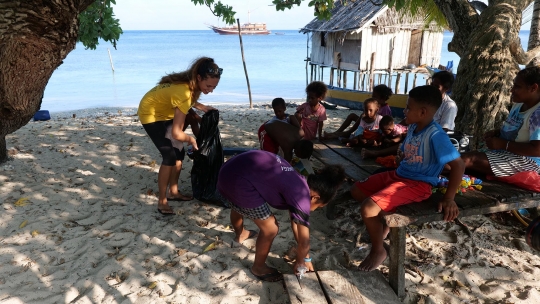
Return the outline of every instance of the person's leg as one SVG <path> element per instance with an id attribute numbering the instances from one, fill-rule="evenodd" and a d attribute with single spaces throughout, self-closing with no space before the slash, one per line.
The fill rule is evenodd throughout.
<path id="1" fill-rule="evenodd" d="M 276 270 L 266 265 L 266 260 L 268 256 L 271 246 L 275 237 L 277 236 L 279 229 L 277 222 L 277 220 L 273 214 L 270 217 L 264 220 L 257 219 L 253 220 L 260 230 L 257 238 L 256 245 L 255 259 L 251 270 L 254 275 L 261 276 L 267 274 L 276 272 Z"/>
<path id="2" fill-rule="evenodd" d="M 461 157 L 465 164 L 465 171 L 473 171 L 474 173 L 478 173 L 486 175 L 492 175 L 493 173 L 488 158 L 484 152 L 474 151 L 469 152 L 461 153 Z"/>
<path id="3" fill-rule="evenodd" d="M 394 145 L 389 147 L 381 149 L 375 150 L 370 150 L 363 148 L 361 151 L 361 157 L 365 159 L 366 158 L 371 158 L 382 157 L 392 155 L 397 155 L 397 150 L 398 152 L 399 145 Z"/>
<path id="4" fill-rule="evenodd" d="M 332 139 L 340 137 L 349 137 L 352 132 L 358 127 L 359 123 L 359 116 L 356 114 L 352 113 L 347 116 L 347 117 L 340 127 L 334 132 L 326 132 L 326 130 L 323 134 L 323 138 L 330 139 Z M 344 130 L 349 127 L 352 122 L 355 122 L 353 126 L 349 131 L 345 132 Z"/>
<path id="5" fill-rule="evenodd" d="M 387 255 L 384 245 L 385 228 L 381 220 L 380 214 L 381 208 L 370 198 L 366 198 L 362 204 L 361 209 L 362 218 L 369 234 L 372 245 L 370 252 L 367 257 L 363 260 L 359 266 L 359 270 L 366 271 L 371 271 L 377 268 L 386 259 Z"/>
<path id="6" fill-rule="evenodd" d="M 190 195 L 184 195 L 179 191 L 178 184 L 180 175 L 182 168 L 182 163 L 185 156 L 185 151 L 183 148 L 181 151 L 175 148 L 174 151 L 176 160 L 170 175 L 168 183 L 168 194 L 167 198 L 171 201 L 188 201 L 194 198 Z"/>
<path id="7" fill-rule="evenodd" d="M 160 210 L 164 213 L 173 213 L 173 211 L 168 204 L 166 195 L 169 182 L 174 166 L 169 166 L 162 164 L 160 167 L 158 174 L 158 189 L 159 193 L 158 204 L 158 210 Z"/>
<path id="8" fill-rule="evenodd" d="M 244 216 L 238 212 L 233 209 L 231 209 L 230 220 L 235 233 L 235 236 L 234 241 L 238 243 L 241 243 L 250 237 L 250 231 L 244 228 Z"/>
<path id="9" fill-rule="evenodd" d="M 336 132 L 341 132 L 345 131 L 345 129 L 349 127 L 352 122 L 356 122 L 355 123 L 358 121 L 359 117 L 357 114 L 353 113 L 352 113 L 348 115 L 346 119 L 338 129 Z"/>

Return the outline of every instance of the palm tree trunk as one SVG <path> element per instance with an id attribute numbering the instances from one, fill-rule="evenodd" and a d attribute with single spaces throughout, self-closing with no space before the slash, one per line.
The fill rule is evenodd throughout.
<path id="1" fill-rule="evenodd" d="M 536 47 L 540 45 L 540 0 L 535 0 L 534 2 L 532 15 L 530 31 L 528 45 L 528 50 L 531 50 Z M 536 66 L 540 65 L 540 60 L 536 57 L 526 66 Z"/>

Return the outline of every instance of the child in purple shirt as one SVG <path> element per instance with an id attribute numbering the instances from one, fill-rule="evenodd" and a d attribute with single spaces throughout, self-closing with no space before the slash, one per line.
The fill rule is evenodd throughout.
<path id="1" fill-rule="evenodd" d="M 313 270 L 309 253 L 309 216 L 311 211 L 324 206 L 332 199 L 345 176 L 343 167 L 337 166 L 328 166 L 320 170 L 318 174 L 312 174 L 308 176 L 307 181 L 295 171 L 291 165 L 278 155 L 266 151 L 254 150 L 237 155 L 225 163 L 220 170 L 217 187 L 220 193 L 231 202 L 231 222 L 236 234 L 234 241 L 240 243 L 249 238 L 255 237 L 256 233 L 246 230 L 243 224 L 244 216 L 251 218 L 260 230 L 257 238 L 255 260 L 251 270 L 252 274 L 261 280 L 270 281 L 277 281 L 283 278 L 281 273 L 265 264 L 272 243 L 279 230 L 276 220 L 269 207 L 284 210 L 289 210 L 292 229 L 298 244 L 296 261 L 294 265 L 295 274 L 300 266 L 305 266 L 309 271 Z"/>

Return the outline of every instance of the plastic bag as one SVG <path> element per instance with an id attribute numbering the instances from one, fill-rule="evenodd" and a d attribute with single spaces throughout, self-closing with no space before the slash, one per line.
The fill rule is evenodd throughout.
<path id="1" fill-rule="evenodd" d="M 193 152 L 190 156 L 194 161 L 191 173 L 192 189 L 194 198 L 203 201 L 222 205 L 224 204 L 221 196 L 217 190 L 217 185 L 218 175 L 221 167 L 224 162 L 224 156 L 218 124 L 219 122 L 219 112 L 216 110 L 211 110 L 204 114 L 202 118 L 199 135 L 197 139 L 197 143 L 199 150 Z"/>
<path id="2" fill-rule="evenodd" d="M 501 177 L 491 176 L 487 176 L 487 180 L 495 180 L 503 182 L 514 185 L 521 188 L 537 192 L 540 192 L 540 176 L 537 172 L 533 171 L 525 171 L 509 176 Z"/>

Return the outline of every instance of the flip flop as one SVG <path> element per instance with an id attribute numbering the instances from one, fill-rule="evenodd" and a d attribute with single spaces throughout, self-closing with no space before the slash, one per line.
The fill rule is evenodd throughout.
<path id="1" fill-rule="evenodd" d="M 166 210 L 164 210 L 157 208 L 159 209 L 157 209 L 159 213 L 165 216 L 170 216 L 175 214 L 173 210 L 171 209 L 170 208 L 170 212 L 166 212 Z"/>
<path id="2" fill-rule="evenodd" d="M 249 235 L 247 239 L 246 237 L 246 240 L 256 238 L 258 236 L 258 232 L 254 230 L 247 230 L 249 231 Z M 231 248 L 234 248 L 241 247 L 243 242 L 242 243 L 238 242 L 237 242 L 233 240 L 231 244 Z"/>
<path id="3" fill-rule="evenodd" d="M 257 275 L 253 273 L 251 269 L 250 270 L 251 274 L 255 276 L 257 279 L 268 282 L 275 282 L 283 280 L 283 274 L 278 271 L 277 269 L 273 268 L 272 267 L 273 271 L 272 272 L 267 274 L 261 275 Z"/>
<path id="4" fill-rule="evenodd" d="M 175 197 L 167 198 L 167 201 L 189 201 L 193 200 L 193 197 L 185 196 L 184 196 L 186 198 L 179 197 Z"/>

